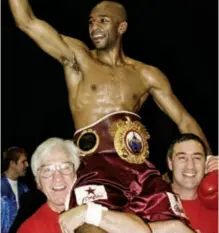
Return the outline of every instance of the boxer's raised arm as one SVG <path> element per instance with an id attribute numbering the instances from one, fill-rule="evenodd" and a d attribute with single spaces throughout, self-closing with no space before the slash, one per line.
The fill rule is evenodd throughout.
<path id="1" fill-rule="evenodd" d="M 74 49 L 70 49 L 63 39 L 61 34 L 60 34 L 52 27 L 47 23 L 35 17 L 35 16 L 27 0 L 9 0 L 9 4 L 13 15 L 15 20 L 18 27 L 28 35 L 47 53 L 62 63 L 64 57 L 65 58 L 70 59 L 74 59 Z M 83 46 L 82 42 L 80 44 L 80 50 Z M 77 48 L 79 43 L 76 43 Z M 86 50 L 86 46 L 85 47 Z"/>

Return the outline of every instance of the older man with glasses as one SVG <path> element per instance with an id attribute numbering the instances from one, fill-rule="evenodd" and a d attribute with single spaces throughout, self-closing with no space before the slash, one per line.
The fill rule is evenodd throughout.
<path id="1" fill-rule="evenodd" d="M 70 191 L 76 179 L 76 170 L 78 169 L 80 162 L 79 158 L 80 150 L 69 140 L 64 140 L 57 138 L 50 138 L 44 142 L 37 148 L 32 156 L 31 161 L 31 167 L 37 183 L 38 188 L 45 194 L 47 198 L 47 202 L 40 207 L 35 213 L 22 224 L 18 231 L 20 233 L 34 232 L 43 233 L 60 233 L 61 231 L 58 221 L 59 215 L 65 208 L 65 203 L 66 197 Z"/>

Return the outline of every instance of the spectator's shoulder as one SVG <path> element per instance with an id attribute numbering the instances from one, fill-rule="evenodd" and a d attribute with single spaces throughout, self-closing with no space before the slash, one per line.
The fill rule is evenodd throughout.
<path id="1" fill-rule="evenodd" d="M 41 206 L 36 212 L 23 222 L 21 226 L 19 228 L 17 232 L 18 233 L 29 233 L 27 232 L 35 233 L 39 233 L 38 228 L 39 230 L 41 220 L 46 221 L 43 217 L 45 216 L 42 216 L 42 212 L 41 208 L 43 208 L 43 206 Z"/>

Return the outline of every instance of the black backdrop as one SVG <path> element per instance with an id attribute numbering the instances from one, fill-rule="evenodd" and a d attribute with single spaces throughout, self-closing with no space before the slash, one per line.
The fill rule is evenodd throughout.
<path id="1" fill-rule="evenodd" d="M 218 40 L 217 1 L 167 0 L 125 0 L 120 2 L 127 8 L 129 23 L 129 27 L 124 39 L 124 49 L 126 54 L 145 63 L 158 67 L 166 74 L 171 83 L 174 92 L 186 108 L 200 124 L 208 139 L 214 154 L 218 154 L 218 71 L 217 66 Z M 68 106 L 67 90 L 61 65 L 38 48 L 36 44 L 22 32 L 16 28 L 6 1 L 1 0 L 2 12 L 2 110 L 2 150 L 11 145 L 23 146 L 31 154 L 37 145 L 49 137 L 71 138 L 74 131 L 73 124 Z M 35 14 L 55 27 L 60 33 L 81 39 L 91 47 L 91 43 L 88 36 L 88 16 L 92 7 L 100 1 L 94 0 L 31 0 L 31 4 Z M 151 135 L 150 143 L 151 153 L 151 161 L 155 163 L 162 172 L 165 170 L 165 155 L 168 145 L 178 132 L 177 128 L 165 114 L 161 112 L 150 97 L 140 111 L 141 116 Z"/>

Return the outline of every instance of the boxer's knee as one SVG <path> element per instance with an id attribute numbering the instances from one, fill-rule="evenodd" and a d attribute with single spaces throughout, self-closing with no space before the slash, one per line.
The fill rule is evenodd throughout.
<path id="1" fill-rule="evenodd" d="M 75 233 L 107 233 L 107 232 L 96 226 L 89 224 L 86 223 L 84 224 L 76 230 L 75 229 Z"/>

